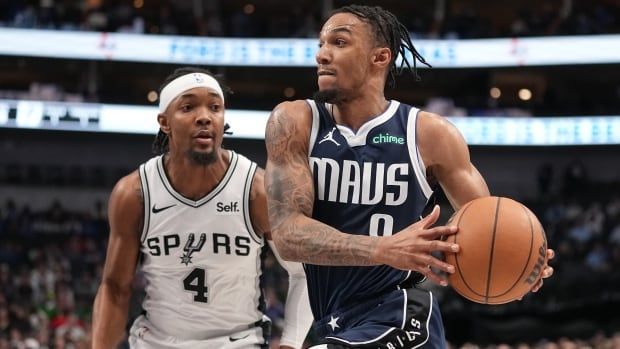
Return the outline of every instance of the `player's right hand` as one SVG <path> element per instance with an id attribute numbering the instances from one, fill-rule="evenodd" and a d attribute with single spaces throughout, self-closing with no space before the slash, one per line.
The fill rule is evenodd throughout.
<path id="1" fill-rule="evenodd" d="M 430 280 L 443 286 L 448 286 L 446 278 L 434 271 L 442 271 L 448 273 L 454 273 L 455 267 L 435 257 L 431 253 L 437 251 L 445 253 L 456 253 L 460 249 L 457 244 L 441 241 L 441 237 L 456 233 L 458 228 L 454 226 L 443 226 L 431 227 L 439 219 L 440 209 L 437 204 L 431 213 L 419 221 L 411 225 L 392 236 L 381 238 L 373 255 L 373 259 L 382 264 L 386 264 L 398 269 L 415 271 L 426 276 Z"/>

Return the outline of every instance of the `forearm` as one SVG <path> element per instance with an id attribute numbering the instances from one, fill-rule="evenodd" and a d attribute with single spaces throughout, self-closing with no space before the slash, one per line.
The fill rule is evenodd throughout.
<path id="1" fill-rule="evenodd" d="M 378 237 L 363 236 L 344 233 L 330 226 L 303 215 L 299 214 L 290 218 L 273 231 L 273 239 L 282 257 L 287 260 L 320 265 L 338 265 L 343 266 L 347 265 L 366 266 L 381 264 L 374 259 L 379 241 Z"/>
<path id="2" fill-rule="evenodd" d="M 129 292 L 116 292 L 108 285 L 102 284 L 99 289 L 94 303 L 93 316 L 93 349 L 105 349 L 116 348 L 124 337 L 130 294 Z"/>

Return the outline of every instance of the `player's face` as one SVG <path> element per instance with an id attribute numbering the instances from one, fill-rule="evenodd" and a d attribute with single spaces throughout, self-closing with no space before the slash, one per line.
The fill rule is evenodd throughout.
<path id="1" fill-rule="evenodd" d="M 331 102 L 336 102 L 356 95 L 356 91 L 362 88 L 369 72 L 371 58 L 373 37 L 370 25 L 364 22 L 354 15 L 349 13 L 339 13 L 329 18 L 322 28 L 319 38 L 319 50 L 316 56 L 318 67 L 318 80 L 319 94 L 330 95 L 332 100 L 328 97 L 326 101 Z"/>
<path id="2" fill-rule="evenodd" d="M 175 99 L 166 110 L 171 151 L 185 154 L 194 162 L 204 165 L 214 162 L 217 158 L 222 143 L 224 126 L 224 101 L 214 90 L 200 87 L 188 90 Z"/>

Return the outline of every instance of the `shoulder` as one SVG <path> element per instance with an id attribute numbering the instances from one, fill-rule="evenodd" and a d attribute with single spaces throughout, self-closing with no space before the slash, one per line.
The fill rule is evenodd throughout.
<path id="1" fill-rule="evenodd" d="M 133 240 L 142 228 L 144 217 L 144 202 L 140 178 L 138 170 L 136 170 L 119 180 L 116 184 L 110 196 L 108 208 L 108 216 L 110 228 L 110 235 Z"/>
<path id="2" fill-rule="evenodd" d="M 267 202 L 267 198 L 264 181 L 264 170 L 257 166 L 252 182 L 249 200 L 250 200 L 250 212 L 254 229 L 260 234 L 270 240 L 270 233 L 267 210 L 268 203 Z"/>
<path id="3" fill-rule="evenodd" d="M 438 114 L 428 112 L 420 110 L 418 114 L 417 127 L 421 138 L 428 138 L 432 139 L 437 136 L 443 136 L 447 137 L 460 136 L 460 133 L 456 127 L 446 118 Z"/>
<path id="4" fill-rule="evenodd" d="M 251 190 L 250 194 L 252 198 L 261 193 L 256 190 L 261 190 L 264 180 L 264 171 L 257 163 L 246 156 L 245 155 L 235 151 L 226 149 L 230 155 L 228 156 L 236 156 L 241 166 L 243 172 L 248 174 L 248 176 L 252 176 L 250 184 L 251 184 Z"/>
<path id="5" fill-rule="evenodd" d="M 121 178 L 114 187 L 110 196 L 110 208 L 115 208 L 123 210 L 133 210 L 138 209 L 141 213 L 144 200 L 140 177 L 138 170 L 136 170 Z"/>
<path id="6" fill-rule="evenodd" d="M 280 132 L 291 131 L 291 127 L 299 131 L 305 128 L 309 128 L 311 124 L 312 111 L 308 103 L 304 100 L 297 100 L 295 101 L 289 101 L 278 104 L 271 113 L 267 125 L 267 132 L 266 137 L 274 136 L 273 132 Z"/>
<path id="7" fill-rule="evenodd" d="M 252 186 L 250 195 L 250 199 L 252 200 L 260 198 L 266 198 L 266 194 L 264 184 L 264 170 L 260 167 L 257 166 L 252 182 Z"/>
<path id="8" fill-rule="evenodd" d="M 284 102 L 277 105 L 273 110 L 268 120 L 265 135 L 265 139 L 268 155 L 278 154 L 287 151 L 307 151 L 308 143 L 312 125 L 312 112 L 308 103 L 303 100 L 295 100 L 297 101 Z"/>
<path id="9" fill-rule="evenodd" d="M 418 112 L 417 127 L 417 144 L 420 149 L 424 162 L 428 166 L 432 165 L 435 161 L 451 151 L 457 151 L 462 148 L 467 146 L 459 130 L 446 118 L 437 114 L 424 111 Z"/>
<path id="10" fill-rule="evenodd" d="M 311 109 L 310 106 L 306 100 L 297 100 L 293 101 L 287 101 L 279 103 L 273 110 L 271 114 L 272 117 L 280 118 L 281 117 L 290 117 L 291 115 L 295 115 L 299 113 L 311 113 Z"/>

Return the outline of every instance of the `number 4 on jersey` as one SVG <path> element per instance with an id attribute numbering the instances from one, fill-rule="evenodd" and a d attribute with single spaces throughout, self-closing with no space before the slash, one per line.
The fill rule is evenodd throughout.
<path id="1" fill-rule="evenodd" d="M 201 268 L 195 268 L 187 275 L 183 281 L 184 289 L 188 291 L 196 293 L 194 296 L 194 301 L 199 302 L 207 303 L 208 299 L 208 288 L 206 282 L 206 271 Z"/>

